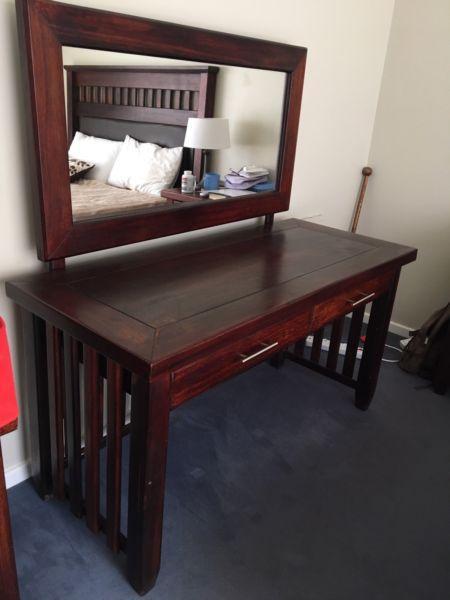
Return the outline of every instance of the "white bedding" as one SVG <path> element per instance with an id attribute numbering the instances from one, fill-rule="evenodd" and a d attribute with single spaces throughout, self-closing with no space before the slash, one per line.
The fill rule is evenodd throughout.
<path id="1" fill-rule="evenodd" d="M 167 203 L 166 199 L 158 196 L 115 187 L 96 180 L 88 179 L 82 179 L 71 184 L 72 213 L 74 222 L 82 221 L 97 217 L 102 217 L 140 212 L 148 208 Z"/>

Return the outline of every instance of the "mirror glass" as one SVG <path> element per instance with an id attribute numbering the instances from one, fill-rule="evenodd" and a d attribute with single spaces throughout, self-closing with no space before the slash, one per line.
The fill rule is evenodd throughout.
<path id="1" fill-rule="evenodd" d="M 221 203 L 230 199 L 276 190 L 278 157 L 280 141 L 286 73 L 220 65 L 201 65 L 192 62 L 68 47 L 63 47 L 63 57 L 73 222 L 111 218 L 143 212 L 167 210 L 206 202 Z M 196 178 L 194 191 L 192 176 L 181 176 L 186 171 L 192 171 Z"/>

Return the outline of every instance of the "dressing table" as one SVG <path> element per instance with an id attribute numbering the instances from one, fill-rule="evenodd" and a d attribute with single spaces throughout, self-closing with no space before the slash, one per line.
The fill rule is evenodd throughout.
<path id="1" fill-rule="evenodd" d="M 126 552 L 128 581 L 142 595 L 154 586 L 160 563 L 166 462 L 170 411 L 207 389 L 270 358 L 279 366 L 285 358 L 320 372 L 354 389 L 356 407 L 367 410 L 374 393 L 401 266 L 416 259 L 414 249 L 294 219 L 274 221 L 273 216 L 289 206 L 306 53 L 306 49 L 40 0 L 18 0 L 19 25 L 27 58 L 39 192 L 36 202 L 38 254 L 49 266 L 49 271 L 6 283 L 7 295 L 22 308 L 31 434 L 32 476 L 41 497 L 68 498 L 73 514 L 85 518 L 91 532 L 105 531 L 110 550 Z M 74 224 L 72 220 L 64 154 L 55 157 L 54 148 L 58 139 L 66 149 L 61 50 L 63 44 L 265 68 L 287 73 L 276 191 L 241 198 L 175 204 L 167 210 Z M 266 223 L 248 221 L 220 233 L 211 230 L 184 239 L 65 267 L 65 259 L 72 255 L 260 216 Z M 106 513 L 100 511 L 101 451 L 106 445 Z M 122 437 L 129 436 L 130 451 L 129 480 L 122 483 Z M 357 369 L 357 352 L 364 314 L 371 309 L 362 359 Z M 343 366 L 337 359 L 346 316 L 351 320 Z M 127 528 L 121 529 L 121 485 L 128 487 Z M 325 363 L 320 353 L 325 326 L 332 325 L 330 348 Z M 45 127 L 48 117 L 43 94 L 48 88 L 52 97 L 54 127 Z M 305 348 L 305 338 L 311 334 L 314 340 L 310 351 Z M 125 399 L 131 393 L 131 412 L 128 416 Z M 46 175 L 54 158 L 54 177 Z"/>

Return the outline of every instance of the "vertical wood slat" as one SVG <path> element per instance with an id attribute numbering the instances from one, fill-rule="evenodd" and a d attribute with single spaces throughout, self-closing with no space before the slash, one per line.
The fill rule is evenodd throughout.
<path id="1" fill-rule="evenodd" d="M 46 328 L 45 321 L 23 309 L 21 310 L 22 318 L 24 354 L 27 358 L 26 363 L 26 392 L 30 433 L 29 447 L 30 457 L 30 470 L 34 486 L 40 496 L 45 499 L 51 496 L 52 490 L 52 475 L 50 429 L 46 340 Z"/>
<path id="2" fill-rule="evenodd" d="M 119 87 L 114 87 L 113 90 L 113 104 L 116 105 L 120 105 L 121 103 L 121 88 Z"/>
<path id="3" fill-rule="evenodd" d="M 113 105 L 114 93 L 114 89 L 112 86 L 108 86 L 106 89 L 106 103 L 111 105 L 112 103 Z"/>
<path id="4" fill-rule="evenodd" d="M 128 96 L 129 96 L 127 87 L 123 87 L 122 89 L 121 87 L 121 100 L 120 104 L 124 106 L 128 106 L 129 102 L 128 101 Z"/>
<path id="5" fill-rule="evenodd" d="M 360 306 L 353 312 L 352 316 L 347 345 L 343 368 L 343 374 L 348 377 L 352 378 L 353 376 L 356 359 L 360 338 L 365 306 Z"/>
<path id="6" fill-rule="evenodd" d="M 171 98 L 172 94 L 171 90 L 163 90 L 163 101 L 162 99 L 163 104 L 163 108 L 168 109 L 172 108 L 171 107 Z"/>
<path id="7" fill-rule="evenodd" d="M 143 88 L 139 88 L 138 90 L 137 88 L 137 106 L 142 107 L 144 107 L 144 94 L 145 90 Z"/>
<path id="8" fill-rule="evenodd" d="M 72 513 L 78 517 L 81 517 L 83 512 L 82 503 L 82 464 L 81 441 L 81 418 L 80 395 L 79 364 L 80 366 L 80 352 L 79 343 L 64 332 L 64 348 L 66 400 L 66 441 L 68 461 L 69 487 L 69 497 Z"/>
<path id="9" fill-rule="evenodd" d="M 124 381 L 124 389 L 127 390 L 131 390 L 132 378 L 131 372 L 126 370 L 125 370 L 123 375 Z M 124 393 L 123 396 L 122 400 L 123 406 L 123 424 L 125 427 L 126 421 L 126 399 L 127 401 L 126 393 Z"/>
<path id="10" fill-rule="evenodd" d="M 48 385 L 50 425 L 50 438 L 52 467 L 53 493 L 55 497 L 61 500 L 65 499 L 64 478 L 64 380 L 62 346 L 62 332 L 47 322 L 46 327 L 47 351 Z"/>
<path id="11" fill-rule="evenodd" d="M 144 92 L 144 105 L 147 107 L 153 107 L 153 99 L 154 95 L 153 93 L 153 89 L 145 89 Z"/>
<path id="12" fill-rule="evenodd" d="M 119 552 L 120 546 L 121 487 L 122 443 L 122 431 L 124 419 L 124 412 L 123 369 L 116 363 L 108 358 L 107 363 L 107 506 L 106 525 L 108 546 L 115 552 Z"/>
<path id="13" fill-rule="evenodd" d="M 102 392 L 102 381 L 99 370 L 99 357 L 95 350 L 85 344 L 83 347 L 84 365 L 85 422 L 85 475 L 86 519 L 89 529 L 95 533 L 99 533 L 100 527 L 99 515 L 100 503 L 100 468 L 99 457 L 101 432 L 100 427 Z"/>
<path id="14" fill-rule="evenodd" d="M 195 91 L 191 93 L 190 102 L 190 110 L 198 111 L 199 101 L 199 92 L 197 91 Z"/>
<path id="15" fill-rule="evenodd" d="M 122 425 L 125 426 L 126 424 L 126 409 L 127 403 L 126 405 L 127 399 L 127 397 L 125 391 L 122 396 L 122 410 L 123 420 Z"/>
<path id="16" fill-rule="evenodd" d="M 180 109 L 181 93 L 181 91 L 179 90 L 174 90 L 172 96 L 172 104 L 171 108 L 178 110 Z"/>
<path id="17" fill-rule="evenodd" d="M 155 103 L 156 108 L 162 108 L 162 91 L 161 89 L 157 89 L 156 91 L 155 89 L 155 95 L 156 97 L 154 101 Z"/>
<path id="18" fill-rule="evenodd" d="M 344 322 L 344 317 L 341 317 L 333 322 L 331 335 L 330 340 L 330 345 L 327 360 L 327 368 L 334 370 L 336 369 L 337 365 L 342 334 Z"/>
<path id="19" fill-rule="evenodd" d="M 189 110 L 190 106 L 190 91 L 188 90 L 184 90 L 182 91 L 181 108 L 184 110 Z"/>
<path id="20" fill-rule="evenodd" d="M 323 328 L 315 332 L 311 351 L 311 355 L 310 360 L 313 362 L 319 363 L 320 361 L 321 352 L 324 330 Z"/>

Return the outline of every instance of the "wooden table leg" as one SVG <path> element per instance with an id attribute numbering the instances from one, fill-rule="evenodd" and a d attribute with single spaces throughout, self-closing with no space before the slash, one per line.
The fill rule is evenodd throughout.
<path id="1" fill-rule="evenodd" d="M 1 600 L 19 600 L 19 594 L 14 552 L 13 547 L 8 505 L 4 475 L 2 453 L 0 444 L 0 596 Z"/>
<path id="2" fill-rule="evenodd" d="M 284 351 L 280 351 L 271 357 L 269 361 L 269 364 L 274 367 L 278 369 L 282 367 L 285 361 L 285 356 Z"/>
<path id="3" fill-rule="evenodd" d="M 40 496 L 45 499 L 52 495 L 52 471 L 49 409 L 46 333 L 46 326 L 43 320 L 22 309 L 22 321 L 26 370 L 27 402 L 30 442 L 30 467 L 33 483 Z"/>
<path id="4" fill-rule="evenodd" d="M 389 289 L 380 296 L 373 302 L 366 334 L 366 340 L 357 379 L 355 399 L 355 404 L 358 409 L 365 410 L 369 407 L 375 391 L 382 359 L 384 351 L 384 347 L 388 330 L 399 277 L 399 272 L 393 280 Z"/>
<path id="5" fill-rule="evenodd" d="M 128 511 L 127 554 L 127 570 L 130 583 L 139 594 L 144 594 L 152 588 L 155 583 L 160 567 L 164 495 L 170 402 L 169 387 L 169 373 L 163 373 L 149 382 L 147 378 L 133 375 L 132 385 L 130 445 L 130 465 Z"/>
<path id="6" fill-rule="evenodd" d="M 265 231 L 269 231 L 272 229 L 274 222 L 274 213 L 270 213 L 270 214 L 265 215 L 264 228 Z"/>

